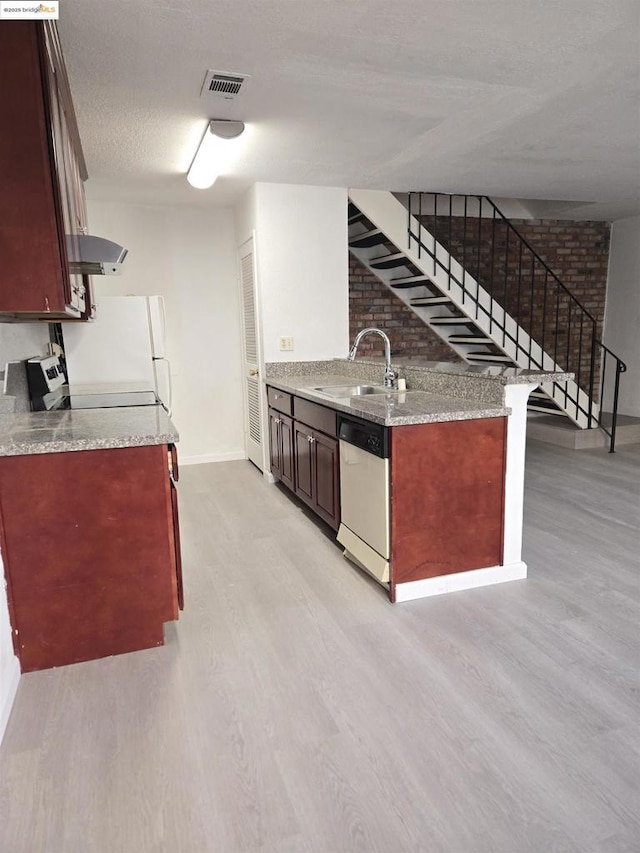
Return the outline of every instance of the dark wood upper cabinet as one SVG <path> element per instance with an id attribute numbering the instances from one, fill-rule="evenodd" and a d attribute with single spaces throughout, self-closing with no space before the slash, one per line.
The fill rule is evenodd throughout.
<path id="1" fill-rule="evenodd" d="M 53 22 L 10 21 L 0 23 L 0 128 L 0 220 L 0 313 L 3 319 L 47 320 L 84 319 L 92 312 L 88 277 L 70 271 L 67 244 L 88 231 L 83 183 L 87 176 L 69 85 L 56 28 Z"/>

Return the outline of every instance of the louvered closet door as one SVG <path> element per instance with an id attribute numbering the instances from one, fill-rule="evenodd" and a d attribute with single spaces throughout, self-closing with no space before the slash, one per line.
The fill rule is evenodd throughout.
<path id="1" fill-rule="evenodd" d="M 260 359 L 256 299 L 255 274 L 255 259 L 252 239 L 241 246 L 239 250 L 243 345 L 243 372 L 245 415 L 245 446 L 248 459 L 262 471 L 263 465 L 261 405 L 261 392 L 259 372 L 259 363 Z"/>

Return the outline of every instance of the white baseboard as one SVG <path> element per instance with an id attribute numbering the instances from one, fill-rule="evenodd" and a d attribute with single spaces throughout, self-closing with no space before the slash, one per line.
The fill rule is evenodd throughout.
<path id="1" fill-rule="evenodd" d="M 17 657 L 14 656 L 10 665 L 6 695 L 0 698 L 0 745 L 3 739 L 15 698 L 20 678 L 20 667 Z"/>
<path id="2" fill-rule="evenodd" d="M 527 567 L 524 561 L 508 565 L 484 568 L 413 581 L 396 585 L 396 602 L 407 601 L 496 584 L 527 578 Z"/>
<path id="3" fill-rule="evenodd" d="M 189 465 L 242 460 L 246 459 L 246 455 L 244 451 L 231 451 L 223 453 L 201 455 L 199 456 L 179 456 L 179 462 L 181 466 Z"/>

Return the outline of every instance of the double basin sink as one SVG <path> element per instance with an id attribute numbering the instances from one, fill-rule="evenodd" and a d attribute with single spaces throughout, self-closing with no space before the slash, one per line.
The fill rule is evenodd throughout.
<path id="1" fill-rule="evenodd" d="M 335 398 L 346 398 L 356 396 L 363 396 L 381 394 L 398 393 L 396 389 L 390 388 L 383 385 L 339 385 L 335 386 L 316 387 L 314 390 Z"/>

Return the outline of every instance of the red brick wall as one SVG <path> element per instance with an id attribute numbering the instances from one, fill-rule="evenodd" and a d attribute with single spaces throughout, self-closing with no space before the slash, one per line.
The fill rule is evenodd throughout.
<path id="1" fill-rule="evenodd" d="M 545 297 L 545 274 L 543 266 L 533 261 L 533 254 L 525 248 L 521 254 L 519 241 L 512 232 L 507 239 L 507 226 L 496 221 L 495 229 L 490 219 L 484 219 L 480 228 L 478 218 L 467 218 L 465 239 L 465 219 L 455 216 L 451 221 L 451 232 L 448 218 L 438 217 L 435 224 L 430 216 L 423 221 L 441 243 L 449 248 L 453 255 L 506 309 L 534 339 L 566 369 L 576 373 L 583 387 L 588 388 L 593 326 L 566 293 L 556 285 L 552 277 L 547 276 Z M 606 292 L 610 225 L 604 222 L 545 220 L 511 220 L 516 229 L 596 321 L 596 337 L 601 338 Z M 520 268 L 522 272 L 520 291 L 518 285 Z"/>
<path id="2" fill-rule="evenodd" d="M 354 256 L 350 254 L 350 282 L 349 295 L 350 339 L 352 343 L 358 331 L 369 326 L 379 327 L 389 335 L 393 357 L 411 356 L 436 361 L 460 361 L 456 353 L 422 322 L 416 314 L 412 311 L 372 273 L 367 270 Z M 364 338 L 358 349 L 358 356 L 384 356 L 384 344 L 380 337 L 372 335 Z"/>
<path id="3" fill-rule="evenodd" d="M 545 304 L 545 278 L 543 268 L 532 263 L 532 255 L 524 250 L 521 259 L 519 247 L 512 233 L 507 241 L 507 228 L 496 221 L 494 245 L 492 220 L 482 220 L 480 228 L 480 248 L 478 253 L 479 221 L 468 217 L 466 226 L 467 250 L 463 251 L 464 221 L 460 216 L 451 219 L 451 238 L 449 242 L 449 218 L 424 217 L 423 222 L 444 246 L 451 246 L 452 253 L 508 311 L 537 342 L 542 344 L 544 327 L 544 347 L 563 367 L 576 373 L 583 387 L 588 388 L 588 377 L 591 360 L 591 325 L 583 319 L 581 328 L 580 313 L 570 299 L 548 276 L 546 287 L 546 307 L 547 323 L 543 324 Z M 602 222 L 546 220 L 513 220 L 513 225 L 568 289 L 595 318 L 597 338 L 601 336 L 606 290 L 610 225 Z M 414 356 L 441 361 L 458 361 L 456 354 L 443 342 L 393 293 L 351 255 L 350 260 L 350 325 L 351 337 L 367 325 L 379 326 L 389 331 L 394 355 Z M 362 343 L 362 354 L 383 354 L 382 344 L 372 337 Z M 520 265 L 524 273 L 519 295 L 517 282 Z M 548 319 L 558 308 L 558 322 Z"/>

